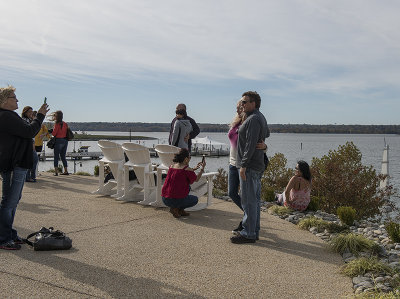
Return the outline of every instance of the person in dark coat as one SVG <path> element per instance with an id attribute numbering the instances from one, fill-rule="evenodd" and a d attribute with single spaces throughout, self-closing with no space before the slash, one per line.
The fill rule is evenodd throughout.
<path id="1" fill-rule="evenodd" d="M 0 249 L 11 250 L 16 250 L 20 249 L 23 242 L 13 227 L 13 223 L 17 206 L 21 197 L 24 184 L 28 170 L 32 168 L 33 164 L 33 153 L 32 138 L 39 132 L 42 123 L 48 110 L 47 104 L 43 104 L 39 110 L 35 119 L 29 124 L 21 118 L 15 111 L 18 107 L 18 100 L 15 94 L 15 88 L 11 86 L 0 88 L 0 171 L 2 178 L 2 199 L 0 205 Z"/>
<path id="2" fill-rule="evenodd" d="M 185 112 L 185 116 L 181 119 L 184 120 L 189 120 L 192 127 L 192 130 L 188 135 L 184 137 L 187 144 L 188 144 L 188 148 L 189 152 L 191 152 L 191 148 L 192 142 L 190 141 L 200 134 L 200 129 L 195 120 L 190 117 L 186 114 L 186 105 L 181 103 L 177 105 L 176 110 L 176 111 L 180 110 L 184 110 Z M 176 117 L 172 120 L 171 124 L 169 138 L 169 144 L 172 145 L 180 147 L 178 145 L 173 143 L 173 138 L 174 134 L 173 133 L 175 125 L 175 121 L 176 122 L 178 118 Z"/>

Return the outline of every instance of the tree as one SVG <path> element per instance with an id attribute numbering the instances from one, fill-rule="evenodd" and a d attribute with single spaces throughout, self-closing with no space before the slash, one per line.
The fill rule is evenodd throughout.
<path id="1" fill-rule="evenodd" d="M 348 142 L 344 145 L 341 145 L 337 150 L 331 151 L 326 155 L 321 158 L 313 158 L 311 167 L 313 176 L 312 185 L 312 195 L 318 197 L 320 209 L 334 214 L 339 206 L 350 206 L 357 210 L 357 219 L 373 217 L 381 214 L 381 207 L 387 205 L 394 207 L 393 203 L 390 201 L 389 196 L 393 194 L 393 186 L 389 184 L 384 190 L 379 189 L 380 182 L 385 176 L 376 173 L 372 166 L 364 166 L 361 162 L 362 155 L 358 148 L 352 142 Z"/>

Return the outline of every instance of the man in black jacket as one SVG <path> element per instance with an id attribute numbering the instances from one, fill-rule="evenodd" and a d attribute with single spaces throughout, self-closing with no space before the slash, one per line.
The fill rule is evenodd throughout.
<path id="1" fill-rule="evenodd" d="M 183 119 L 185 119 L 189 120 L 191 125 L 192 125 L 192 130 L 187 137 L 186 135 L 185 138 L 185 142 L 187 139 L 189 153 L 191 150 L 191 146 L 192 144 L 191 139 L 195 138 L 200 132 L 200 129 L 195 120 L 190 117 L 186 115 Z M 177 119 L 176 117 L 172 120 L 171 124 L 169 138 L 169 144 L 172 145 L 177 146 L 176 144 L 172 144 L 173 131 L 174 125 Z M 184 104 L 178 104 L 175 111 L 182 110 L 186 111 L 186 105 Z"/>
<path id="2" fill-rule="evenodd" d="M 18 100 L 15 94 L 15 87 L 9 86 L 4 88 L 0 88 L 0 171 L 2 178 L 2 199 L 0 205 L 0 249 L 12 250 L 16 250 L 20 249 L 23 242 L 21 238 L 17 235 L 17 231 L 12 227 L 17 206 L 21 197 L 23 187 L 28 169 L 31 169 L 33 164 L 33 155 L 32 138 L 39 132 L 42 123 L 48 110 L 46 104 L 43 104 L 39 110 L 35 119 L 29 124 L 22 119 L 15 111 L 18 107 Z"/>

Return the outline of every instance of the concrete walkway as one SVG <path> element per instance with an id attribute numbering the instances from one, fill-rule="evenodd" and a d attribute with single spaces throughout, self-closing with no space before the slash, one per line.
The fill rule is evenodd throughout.
<path id="1" fill-rule="evenodd" d="M 19 251 L 0 251 L 0 298 L 341 298 L 352 293 L 352 284 L 350 279 L 339 274 L 339 267 L 342 263 L 340 256 L 326 250 L 324 242 L 310 233 L 300 230 L 292 224 L 262 212 L 260 240 L 254 244 L 237 245 L 230 243 L 231 230 L 240 222 L 241 214 L 233 203 L 216 200 L 210 208 L 199 212 L 193 212 L 189 217 L 176 219 L 164 209 L 157 209 L 132 203 L 118 202 L 111 198 L 93 195 L 89 192 L 96 189 L 97 180 L 93 177 L 71 176 L 65 177 L 42 173 L 37 183 L 26 183 L 21 201 L 16 212 L 15 226 L 22 237 L 44 226 L 62 230 L 73 239 L 73 249 L 66 251 L 35 252 L 27 244 Z"/>

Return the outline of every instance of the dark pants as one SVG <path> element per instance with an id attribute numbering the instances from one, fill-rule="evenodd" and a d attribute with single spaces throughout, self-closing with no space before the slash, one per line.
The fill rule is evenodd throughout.
<path id="1" fill-rule="evenodd" d="M 68 140 L 64 138 L 57 138 L 55 143 L 54 150 L 54 167 L 57 168 L 58 166 L 59 157 L 61 157 L 61 158 L 64 168 L 68 166 L 67 164 L 66 155 L 67 148 L 68 144 Z"/>
<path id="2" fill-rule="evenodd" d="M 239 187 L 240 183 L 239 170 L 236 166 L 230 165 L 229 164 L 228 183 L 228 194 L 229 196 L 236 205 L 242 210 L 243 210 L 241 202 L 241 198 L 239 194 Z"/>
<path id="3" fill-rule="evenodd" d="M 184 198 L 180 199 L 174 199 L 162 197 L 163 201 L 165 205 L 172 208 L 176 208 L 183 209 L 195 206 L 198 202 L 198 197 L 193 195 L 188 195 Z"/>

